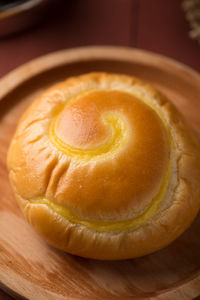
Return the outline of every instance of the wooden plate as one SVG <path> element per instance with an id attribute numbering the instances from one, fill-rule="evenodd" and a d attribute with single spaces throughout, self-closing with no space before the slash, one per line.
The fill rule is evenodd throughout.
<path id="1" fill-rule="evenodd" d="M 195 299 L 200 293 L 200 215 L 196 219 L 191 227 L 177 240 L 166 248 L 151 255 L 141 258 L 132 260 L 107 262 L 85 259 L 66 254 L 51 247 L 41 240 L 24 219 L 14 199 L 8 180 L 6 165 L 6 155 L 8 146 L 20 116 L 31 101 L 50 85 L 67 77 L 92 71 L 103 71 L 125 73 L 137 76 L 149 82 L 164 92 L 184 115 L 196 134 L 200 137 L 200 79 L 199 75 L 187 67 L 161 56 L 139 50 L 111 47 L 90 47 L 63 51 L 37 59 L 17 69 L 9 74 L 0 81 L 0 207 L 0 280 L 3 286 L 26 298 L 38 300 L 43 299 L 93 300 L 106 299 L 165 299 Z"/>

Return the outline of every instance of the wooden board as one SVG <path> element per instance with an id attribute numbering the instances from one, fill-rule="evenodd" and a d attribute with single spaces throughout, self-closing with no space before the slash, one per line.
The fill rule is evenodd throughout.
<path id="1" fill-rule="evenodd" d="M 137 76 L 151 83 L 165 93 L 183 114 L 195 132 L 200 137 L 200 76 L 190 69 L 167 58 L 139 50 L 109 47 L 88 47 L 58 52 L 35 60 L 17 69 L 9 74 L 0 81 L 0 200 L 0 281 L 4 287 L 26 298 L 35 300 L 54 299 L 80 300 L 121 299 L 151 299 L 168 300 L 179 299 L 183 300 L 194 299 L 200 295 L 200 214 L 190 228 L 178 239 L 167 248 L 142 258 L 130 260 L 106 262 L 81 258 L 66 254 L 47 245 L 32 229 L 25 221 L 14 199 L 8 180 L 6 165 L 6 154 L 9 143 L 19 118 L 22 113 L 32 100 L 50 85 L 71 76 L 92 71 L 103 71 L 124 73 Z"/>

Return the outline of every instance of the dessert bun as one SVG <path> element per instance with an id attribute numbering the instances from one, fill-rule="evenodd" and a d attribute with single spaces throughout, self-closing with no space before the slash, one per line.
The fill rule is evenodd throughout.
<path id="1" fill-rule="evenodd" d="M 105 260 L 115 260 L 139 257 L 151 253 L 168 245 L 189 227 L 200 209 L 200 147 L 181 116 L 167 98 L 148 84 L 131 76 L 103 73 L 92 73 L 68 79 L 51 87 L 32 103 L 21 118 L 8 151 L 8 163 L 9 177 L 15 196 L 24 215 L 33 228 L 50 244 L 69 253 L 84 257 Z"/>

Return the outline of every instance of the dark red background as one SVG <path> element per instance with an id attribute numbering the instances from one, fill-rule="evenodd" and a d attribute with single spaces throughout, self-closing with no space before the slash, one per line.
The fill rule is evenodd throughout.
<path id="1" fill-rule="evenodd" d="M 191 40 L 188 36 L 189 27 L 182 9 L 182 0 L 176 0 L 83 0 L 64 0 L 65 4 L 60 12 L 58 7 L 52 15 L 39 26 L 16 35 L 2 39 L 0 39 L 0 77 L 17 66 L 38 56 L 61 49 L 87 45 L 120 45 L 141 48 L 169 56 L 186 64 L 199 71 L 200 71 L 200 45 L 195 41 Z M 63 1 L 54 0 L 59 3 Z"/>
<path id="2" fill-rule="evenodd" d="M 13 36 L 0 39 L 0 77 L 16 67 L 38 56 L 61 49 L 87 45 L 117 45 L 141 48 L 165 55 L 173 58 L 190 66 L 200 72 L 200 45 L 195 41 L 191 40 L 188 36 L 189 27 L 185 19 L 181 0 L 75 0 L 65 0 L 62 9 L 56 8 L 40 25 Z M 13 299 L 0 290 L 0 300 Z"/>

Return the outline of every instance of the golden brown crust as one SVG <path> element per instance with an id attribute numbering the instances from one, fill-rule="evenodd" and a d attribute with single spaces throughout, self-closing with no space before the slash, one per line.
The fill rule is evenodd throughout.
<path id="1" fill-rule="evenodd" d="M 141 256 L 164 247 L 180 235 L 191 223 L 200 208 L 200 161 L 199 146 L 175 109 L 163 96 L 151 87 L 135 78 L 123 75 L 99 73 L 92 73 L 67 80 L 52 87 L 33 103 L 23 116 L 11 144 L 8 155 L 8 164 L 10 180 L 21 208 L 29 222 L 49 243 L 72 254 L 99 259 L 122 259 Z M 133 189 L 129 180 L 133 167 L 127 157 L 132 157 L 131 150 L 133 145 L 126 142 L 121 150 L 103 159 L 85 161 L 81 155 L 78 162 L 71 160 L 70 154 L 65 154 L 53 144 L 49 137 L 49 126 L 57 113 L 66 102 L 88 90 L 102 90 L 114 91 L 116 97 L 123 98 L 122 103 L 118 102 L 118 111 L 127 102 L 128 112 L 123 111 L 126 117 L 130 114 L 129 123 L 133 126 L 131 111 L 129 100 L 135 97 L 139 99 L 140 104 L 147 103 L 139 115 L 144 113 L 148 105 L 149 109 L 144 121 L 148 124 L 148 116 L 152 116 L 150 124 L 157 124 L 148 131 L 146 136 L 151 135 L 155 147 L 151 149 L 145 145 L 145 150 L 149 150 L 149 156 L 140 163 L 141 169 L 147 173 L 151 170 L 150 177 L 155 179 L 148 190 L 141 178 L 137 180 L 147 192 L 147 196 L 142 195 L 139 201 L 133 200 Z M 74 221 L 63 216 L 44 203 L 36 203 L 32 200 L 44 197 L 65 207 L 77 215 L 88 220 L 93 219 L 102 221 L 115 220 L 120 221 L 135 217 L 143 213 L 157 194 L 167 168 L 167 157 L 170 161 L 170 174 L 168 180 L 167 189 L 160 204 L 151 216 L 131 228 L 122 226 L 122 230 L 117 229 L 103 230 Z M 79 143 L 79 147 L 98 145 L 109 135 L 105 126 L 99 127 L 97 122 L 96 132 L 88 133 L 88 129 L 82 132 L 65 134 L 63 122 L 61 117 L 57 125 L 56 134 L 63 140 L 69 140 L 73 147 Z M 102 192 L 101 182 L 106 178 L 109 191 L 116 192 L 106 199 L 109 204 L 97 202 Z M 110 171 L 113 167 L 113 160 L 119 168 L 117 172 L 126 168 L 127 181 L 116 182 L 119 175 L 112 177 Z M 69 120 L 65 130 L 74 126 L 71 120 L 72 110 L 87 111 L 87 105 L 82 108 L 77 108 L 78 102 L 74 102 L 62 119 L 67 119 L 70 113 Z M 88 185 L 85 191 L 81 190 L 86 181 L 82 181 L 84 174 L 88 175 Z M 159 161 L 160 169 L 156 167 L 156 158 L 150 155 L 158 150 L 157 155 Z M 91 120 L 83 117 L 89 129 Z M 167 130 L 170 145 L 166 146 L 167 141 L 166 134 Z M 92 100 L 86 95 L 85 103 Z M 123 193 L 126 201 L 120 202 Z M 120 92 L 131 96 L 123 97 Z M 127 146 L 130 152 L 123 152 Z M 94 113 L 93 123 L 97 117 Z M 147 175 L 147 183 L 151 182 Z M 132 141 L 132 134 L 128 131 Z M 170 146 L 170 156 L 168 152 Z"/>

